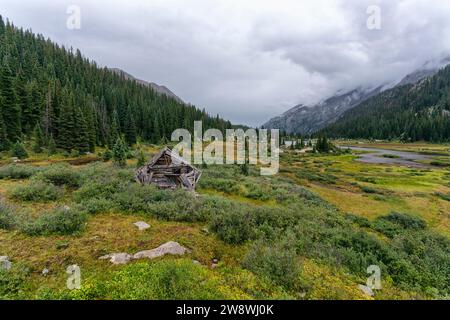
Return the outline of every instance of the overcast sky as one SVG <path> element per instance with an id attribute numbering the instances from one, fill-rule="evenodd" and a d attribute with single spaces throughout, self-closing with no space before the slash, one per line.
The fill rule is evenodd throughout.
<path id="1" fill-rule="evenodd" d="M 341 90 L 349 90 L 357 86 L 372 86 L 397 80 L 429 60 L 450 54 L 450 1 L 444 0 L 214 0 L 129 0 L 125 1 L 101 0 L 0 0 L 0 14 L 10 19 L 17 25 L 41 33 L 59 43 L 81 49 L 84 55 L 103 65 L 120 68 L 139 78 L 167 86 L 184 100 L 235 122 L 256 126 L 300 103 L 311 105 Z M 81 10 L 81 30 L 71 30 L 66 27 L 68 5 L 78 5 Z M 367 25 L 367 7 L 377 4 L 381 10 L 381 30 L 368 30 Z"/>

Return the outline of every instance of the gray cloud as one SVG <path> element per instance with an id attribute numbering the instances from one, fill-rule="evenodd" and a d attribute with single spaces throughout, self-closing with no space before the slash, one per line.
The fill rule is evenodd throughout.
<path id="1" fill-rule="evenodd" d="M 232 0 L 156 0 L 100 1 L 76 0 L 67 1 L 55 0 L 1 0 L 1 14 L 11 19 L 15 24 L 42 33 L 60 43 L 81 49 L 84 54 L 102 65 L 121 68 L 140 78 L 166 85 L 185 100 L 239 123 L 258 125 L 298 103 L 313 104 L 341 89 L 348 89 L 360 85 L 371 86 L 397 80 L 429 60 L 448 54 L 450 50 L 450 2 L 439 0 L 323 0 L 308 1 L 288 0 L 277 1 L 253 0 L 242 1 Z M 73 31 L 66 29 L 66 9 L 69 4 L 78 4 L 82 11 L 82 29 Z M 371 30 L 366 28 L 367 6 L 379 5 L 382 11 L 382 30 Z"/>

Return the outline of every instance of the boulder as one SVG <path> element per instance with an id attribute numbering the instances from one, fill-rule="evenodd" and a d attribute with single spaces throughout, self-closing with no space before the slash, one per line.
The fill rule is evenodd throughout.
<path id="1" fill-rule="evenodd" d="M 13 264 L 9 261 L 9 257 L 7 256 L 0 256 L 0 270 L 7 270 L 11 269 L 12 265 Z"/>
<path id="2" fill-rule="evenodd" d="M 179 243 L 171 241 L 164 244 L 157 248 L 151 250 L 143 251 L 137 253 L 132 257 L 135 259 L 140 259 L 144 258 L 153 259 L 169 254 L 174 255 L 183 255 L 189 251 L 188 249 L 180 245 Z"/>
<path id="3" fill-rule="evenodd" d="M 144 222 L 141 221 L 139 222 L 134 223 L 134 225 L 140 230 L 138 231 L 143 231 L 150 228 L 150 225 Z"/>
<path id="4" fill-rule="evenodd" d="M 99 258 L 101 260 L 108 260 L 113 264 L 117 265 L 121 264 L 125 264 L 129 262 L 133 257 L 133 256 L 127 253 L 114 253 L 112 254 L 106 255 Z"/>

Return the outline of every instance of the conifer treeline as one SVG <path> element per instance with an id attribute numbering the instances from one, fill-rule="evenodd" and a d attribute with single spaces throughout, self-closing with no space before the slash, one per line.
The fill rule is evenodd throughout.
<path id="1" fill-rule="evenodd" d="M 6 150 L 18 141 L 22 141 L 40 132 L 46 144 L 55 144 L 59 148 L 66 150 L 77 150 L 81 152 L 94 151 L 95 146 L 112 146 L 121 134 L 129 145 L 135 143 L 138 137 L 148 142 L 157 143 L 165 139 L 170 139 L 171 133 L 177 128 L 185 128 L 193 131 L 194 120 L 203 120 L 203 129 L 216 128 L 224 130 L 231 127 L 231 123 L 210 115 L 194 106 L 183 104 L 172 98 L 157 93 L 151 88 L 130 80 L 106 68 L 101 68 L 81 55 L 80 51 L 73 52 L 27 30 L 19 29 L 9 22 L 5 22 L 0 15 L 0 150 Z"/>
<path id="2" fill-rule="evenodd" d="M 435 75 L 416 84 L 397 87 L 379 94 L 373 97 L 347 112 L 334 124 L 322 131 L 332 137 L 357 138 L 380 139 L 400 139 L 404 141 L 417 141 L 422 140 L 440 142 L 450 140 L 450 66 L 448 66 Z"/>

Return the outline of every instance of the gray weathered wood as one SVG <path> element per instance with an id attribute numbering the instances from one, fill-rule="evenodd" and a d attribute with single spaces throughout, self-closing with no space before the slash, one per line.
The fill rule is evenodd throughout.
<path id="1" fill-rule="evenodd" d="M 180 187 L 192 191 L 194 191 L 201 176 L 202 172 L 188 162 L 184 159 L 173 153 L 170 149 L 166 147 L 157 154 L 144 166 L 136 171 L 136 180 L 143 185 L 152 184 L 160 188 L 173 189 Z"/>

